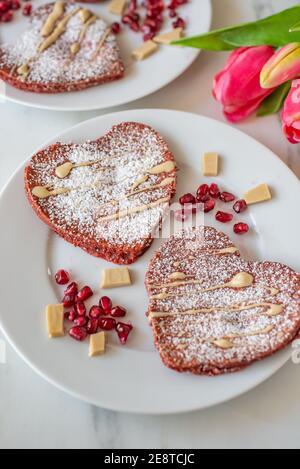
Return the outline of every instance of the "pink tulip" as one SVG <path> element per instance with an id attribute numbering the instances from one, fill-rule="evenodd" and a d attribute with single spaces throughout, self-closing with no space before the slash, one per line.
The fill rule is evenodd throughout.
<path id="1" fill-rule="evenodd" d="M 300 142 L 300 79 L 293 81 L 291 90 L 286 99 L 283 110 L 282 115 L 283 131 L 287 138 L 291 143 L 296 144 Z"/>
<path id="2" fill-rule="evenodd" d="M 273 48 L 269 46 L 259 46 L 257 47 L 245 47 L 235 50 L 230 56 L 224 69 L 215 76 L 213 93 L 216 99 L 221 102 L 224 108 L 224 113 L 227 119 L 232 122 L 237 122 L 247 117 L 258 108 L 261 103 L 274 89 L 263 89 L 260 85 L 260 74 L 263 67 L 274 54 L 275 52 Z"/>

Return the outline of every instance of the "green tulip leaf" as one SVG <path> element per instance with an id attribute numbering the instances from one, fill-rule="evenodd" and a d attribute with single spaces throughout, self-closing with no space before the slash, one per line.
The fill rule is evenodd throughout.
<path id="1" fill-rule="evenodd" d="M 285 83 L 280 86 L 262 102 L 257 112 L 257 116 L 260 117 L 269 116 L 267 115 L 275 114 L 279 112 L 283 106 L 285 100 L 291 88 L 291 81 Z"/>
<path id="2" fill-rule="evenodd" d="M 213 31 L 209 33 L 193 37 L 184 38 L 173 42 L 172 45 L 177 45 L 191 47 L 208 50 L 231 50 L 245 46 L 270 45 L 276 47 L 280 47 L 292 42 L 300 42 L 300 31 L 298 31 L 298 26 L 300 29 L 300 5 L 298 5 L 271 16 L 254 22 L 242 24 L 233 27 Z"/>

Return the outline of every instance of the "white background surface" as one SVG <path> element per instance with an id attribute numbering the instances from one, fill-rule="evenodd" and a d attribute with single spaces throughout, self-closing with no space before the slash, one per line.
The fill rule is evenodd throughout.
<path id="1" fill-rule="evenodd" d="M 289 363 L 274 377 L 252 392 L 234 401 L 208 410 L 180 416 L 161 417 L 132 416 L 104 411 L 82 403 L 65 395 L 39 378 L 7 347 L 6 364 L 2 364 L 4 354 L 0 345 L 0 448 L 24 447 L 29 448 L 47 447 L 64 448 L 217 448 L 299 447 L 300 381 L 300 367 Z M 0 105 L 0 188 L 4 184 L 16 167 L 34 150 L 53 135 L 72 125 L 100 113 L 59 113 L 35 110 L 5 103 Z M 122 108 L 127 109 L 135 107 L 162 107 L 195 112 L 223 120 L 219 105 L 213 101 L 210 94 L 212 75 L 223 65 L 225 57 L 222 53 L 203 53 L 187 73 L 166 88 L 149 97 Z M 299 2 L 291 0 L 213 0 L 215 27 L 225 26 L 233 22 L 245 21 L 266 15 Z M 290 146 L 281 135 L 278 117 L 270 117 L 259 121 L 251 119 L 238 127 L 265 144 L 281 157 L 300 178 L 300 155 L 299 146 Z M 21 305 L 27 298 L 18 298 L 16 285 L 16 299 Z"/>

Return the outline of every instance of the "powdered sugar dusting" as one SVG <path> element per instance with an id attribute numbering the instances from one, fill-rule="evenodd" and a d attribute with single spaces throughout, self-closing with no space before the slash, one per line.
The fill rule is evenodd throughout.
<path id="1" fill-rule="evenodd" d="M 196 373 L 216 374 L 245 366 L 258 359 L 271 354 L 293 340 L 300 327 L 300 276 L 289 268 L 280 264 L 247 262 L 235 254 L 225 255 L 217 255 L 216 250 L 232 246 L 231 241 L 224 235 L 211 228 L 207 227 L 172 238 L 165 244 L 152 262 L 147 277 L 147 285 L 151 296 L 164 292 L 173 295 L 164 299 L 150 299 L 149 312 L 182 312 L 200 309 L 212 309 L 212 312 L 193 314 L 179 314 L 151 319 L 157 345 L 163 360 L 171 367 Z M 201 291 L 211 287 L 224 285 L 240 272 L 247 272 L 254 276 L 254 285 L 243 289 L 221 288 L 207 292 Z M 163 284 L 169 283 L 170 273 L 179 271 L 200 281 L 199 285 L 183 285 L 172 288 L 163 288 Z M 272 317 L 267 314 L 268 304 L 283 305 L 282 313 Z M 233 346 L 226 350 L 216 346 L 213 342 L 220 339 L 229 339 Z M 235 306 L 243 306 L 248 309 L 242 311 L 230 311 Z"/>
<path id="2" fill-rule="evenodd" d="M 174 190 L 175 178 L 172 185 L 138 193 L 127 198 L 135 181 L 148 170 L 160 164 L 165 161 L 166 155 L 170 155 L 167 146 L 152 128 L 134 123 L 125 123 L 113 128 L 109 135 L 95 142 L 89 142 L 79 145 L 62 145 L 47 148 L 33 158 L 30 164 L 30 187 L 41 186 L 49 188 L 64 188 L 71 191 L 66 194 L 38 200 L 38 204 L 56 228 L 73 234 L 75 240 L 79 236 L 97 241 L 105 240 L 112 243 L 121 245 L 141 242 L 153 235 L 153 231 L 159 223 L 168 204 L 159 203 L 157 207 L 144 210 L 140 213 L 129 215 L 118 220 L 102 221 L 103 217 L 150 204 L 165 198 L 170 199 Z M 95 162 L 94 165 L 73 169 L 68 177 L 64 179 L 58 179 L 55 174 L 56 168 L 67 161 L 74 163 Z M 153 175 L 137 189 L 146 188 L 160 183 L 165 175 Z"/>
<path id="3" fill-rule="evenodd" d="M 0 67 L 18 67 L 30 61 L 30 73 L 25 81 L 44 84 L 51 83 L 70 83 L 118 74 L 123 67 L 121 63 L 119 49 L 114 35 L 110 34 L 96 56 L 97 47 L 108 26 L 100 17 L 87 30 L 79 51 L 74 57 L 71 53 L 71 46 L 78 41 L 84 24 L 78 14 L 72 17 L 68 23 L 65 31 L 60 38 L 45 51 L 39 54 L 38 49 L 43 39 L 41 35 L 41 29 L 52 10 L 54 4 L 47 4 L 37 9 L 33 15 L 28 30 L 12 44 L 3 45 L 1 49 Z M 75 9 L 77 5 L 66 4 L 65 15 Z"/>

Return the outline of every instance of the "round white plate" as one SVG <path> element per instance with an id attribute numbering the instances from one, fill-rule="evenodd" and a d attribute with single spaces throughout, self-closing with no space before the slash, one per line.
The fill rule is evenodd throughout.
<path id="1" fill-rule="evenodd" d="M 49 95 L 25 92 L 4 84 L 0 82 L 0 97 L 28 106 L 61 111 L 82 111 L 103 109 L 124 104 L 146 96 L 160 89 L 181 75 L 192 63 L 200 52 L 195 49 L 164 46 L 160 47 L 159 51 L 147 59 L 141 62 L 136 62 L 131 59 L 131 52 L 141 44 L 142 39 L 140 34 L 135 34 L 125 26 L 122 33 L 118 37 L 122 55 L 126 68 L 126 74 L 124 79 L 77 92 L 56 94 Z M 210 0 L 192 0 L 187 4 L 179 9 L 180 13 L 188 22 L 186 33 L 189 36 L 207 32 L 210 28 L 212 13 Z M 28 20 L 20 15 L 13 23 L 1 25 L 0 42 L 11 42 L 25 29 Z M 115 16 L 108 13 L 107 2 L 98 5 L 88 4 L 88 8 L 94 10 L 110 23 L 119 19 Z M 168 32 L 171 28 L 171 20 L 165 24 L 164 30 Z M 34 5 L 44 4 L 46 0 L 35 0 Z"/>
<path id="2" fill-rule="evenodd" d="M 110 344 L 106 355 L 95 359 L 88 358 L 88 343 L 77 343 L 68 338 L 53 340 L 47 339 L 44 310 L 45 304 L 61 301 L 61 293 L 49 277 L 48 270 L 54 273 L 59 268 L 67 268 L 80 283 L 90 284 L 100 297 L 99 284 L 100 272 L 108 263 L 90 256 L 66 243 L 51 232 L 35 215 L 25 197 L 23 186 L 23 165 L 10 180 L 0 199 L 0 217 L 2 224 L 0 235 L 0 266 L 1 300 L 0 325 L 7 339 L 26 362 L 38 373 L 56 386 L 77 397 L 99 406 L 120 411 L 155 414 L 183 412 L 208 407 L 235 397 L 249 390 L 273 375 L 290 357 L 289 348 L 236 374 L 213 378 L 179 374 L 166 368 L 154 348 L 151 330 L 146 319 L 147 297 L 144 285 L 144 278 L 148 263 L 161 242 L 157 240 L 147 253 L 131 267 L 135 286 L 107 291 L 115 303 L 128 307 L 128 319 L 136 326 L 126 347 L 120 346 L 112 333 L 109 337 Z M 163 110 L 137 110 L 107 115 L 83 123 L 65 132 L 51 141 L 78 142 L 97 138 L 109 130 L 112 125 L 125 121 L 139 121 L 150 125 L 157 129 L 169 143 L 180 167 L 178 195 L 188 191 L 194 191 L 202 181 L 200 157 L 204 151 L 218 151 L 222 157 L 222 171 L 219 183 L 239 195 L 256 183 L 267 182 L 272 187 L 275 197 L 270 202 L 252 207 L 247 216 L 241 217 L 251 223 L 253 233 L 244 237 L 232 236 L 232 226 L 226 229 L 245 256 L 255 259 L 281 261 L 300 271 L 299 250 L 299 217 L 295 216 L 293 209 L 300 203 L 299 181 L 271 151 L 244 134 L 219 122 L 192 114 Z M 204 223 L 224 229 L 224 225 L 216 224 L 212 215 L 207 215 Z"/>

